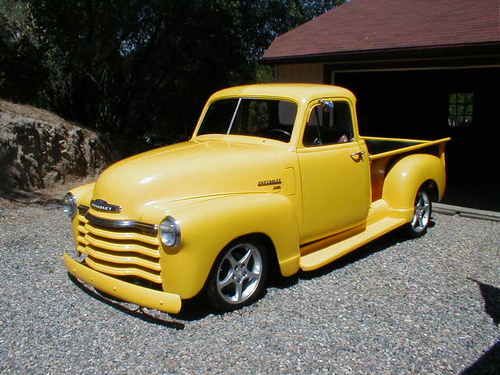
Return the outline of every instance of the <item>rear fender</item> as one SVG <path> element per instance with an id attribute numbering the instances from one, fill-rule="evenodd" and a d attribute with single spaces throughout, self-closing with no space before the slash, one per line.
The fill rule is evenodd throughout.
<path id="1" fill-rule="evenodd" d="M 181 230 L 181 243 L 179 247 L 173 249 L 167 248 L 163 250 L 161 260 L 164 289 L 169 292 L 179 294 L 184 299 L 196 296 L 202 289 L 213 265 L 218 255 L 231 241 L 245 235 L 256 233 L 263 234 L 270 238 L 274 246 L 281 274 L 285 276 L 291 275 L 297 272 L 299 268 L 299 245 L 297 224 L 289 199 L 282 194 L 251 194 L 227 196 L 202 201 L 180 207 L 174 208 L 169 214 L 179 221 Z"/>
<path id="2" fill-rule="evenodd" d="M 413 154 L 404 157 L 394 164 L 385 177 L 382 196 L 392 209 L 401 210 L 408 210 L 410 216 L 413 211 L 415 198 L 419 188 L 427 181 L 432 181 L 436 184 L 439 199 L 441 199 L 444 193 L 446 181 L 446 176 L 444 162 L 441 158 L 428 154 Z"/>

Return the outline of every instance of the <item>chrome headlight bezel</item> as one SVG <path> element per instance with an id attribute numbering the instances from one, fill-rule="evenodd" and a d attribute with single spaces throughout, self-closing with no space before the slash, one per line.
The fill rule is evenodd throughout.
<path id="1" fill-rule="evenodd" d="M 161 222 L 158 228 L 159 235 L 161 243 L 165 246 L 170 248 L 175 247 L 179 245 L 181 241 L 181 236 L 180 225 L 179 221 L 178 221 L 171 216 L 166 216 Z"/>
<path id="2" fill-rule="evenodd" d="M 76 199 L 72 193 L 68 193 L 64 196 L 63 201 L 63 210 L 66 215 L 71 219 L 72 219 L 76 216 L 77 210 L 77 203 Z"/>

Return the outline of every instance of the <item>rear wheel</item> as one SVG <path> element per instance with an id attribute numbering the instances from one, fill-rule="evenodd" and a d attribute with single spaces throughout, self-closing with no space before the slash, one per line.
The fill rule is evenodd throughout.
<path id="1" fill-rule="evenodd" d="M 241 240 L 232 244 L 225 249 L 218 258 L 211 273 L 207 287 L 207 294 L 209 301 L 217 310 L 224 311 L 228 311 L 236 309 L 253 302 L 263 293 L 267 279 L 269 266 L 269 262 L 267 250 L 264 245 L 256 241 Z"/>
<path id="2" fill-rule="evenodd" d="M 430 220 L 432 211 L 432 205 L 429 194 L 425 189 L 421 188 L 418 192 L 415 199 L 414 210 L 414 214 L 411 222 L 407 225 L 406 230 L 407 234 L 411 237 L 417 237 L 421 236 L 425 234 L 429 225 Z"/>

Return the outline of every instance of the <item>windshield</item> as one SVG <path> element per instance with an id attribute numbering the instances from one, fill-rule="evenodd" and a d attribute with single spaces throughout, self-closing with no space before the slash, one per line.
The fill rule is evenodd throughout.
<path id="1" fill-rule="evenodd" d="M 296 104 L 288 101 L 282 100 L 253 99 L 249 98 L 232 98 L 215 101 L 211 104 L 196 135 L 211 134 L 228 134 L 253 136 L 273 139 L 289 143 L 297 110 Z"/>

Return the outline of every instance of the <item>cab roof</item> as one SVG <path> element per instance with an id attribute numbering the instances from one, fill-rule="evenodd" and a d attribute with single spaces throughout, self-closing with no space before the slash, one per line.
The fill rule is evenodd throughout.
<path id="1" fill-rule="evenodd" d="M 317 84 L 293 83 L 271 83 L 269 84 L 257 84 L 238 86 L 228 88 L 215 92 L 210 98 L 211 101 L 223 98 L 232 97 L 254 97 L 287 98 L 292 99 L 298 102 L 308 102 L 312 100 L 331 97 L 341 97 L 349 99 L 355 103 L 355 97 L 352 92 L 344 88 L 335 85 Z"/>

